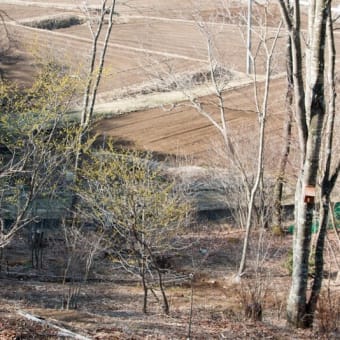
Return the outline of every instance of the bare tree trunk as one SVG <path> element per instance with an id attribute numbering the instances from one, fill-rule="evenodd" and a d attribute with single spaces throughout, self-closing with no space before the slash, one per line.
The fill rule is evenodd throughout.
<path id="1" fill-rule="evenodd" d="M 310 64 L 306 65 L 309 82 L 306 86 L 308 90 L 306 96 L 306 117 L 310 118 L 305 123 L 308 133 L 303 154 L 303 166 L 300 173 L 296 193 L 296 220 L 294 236 L 293 269 L 292 278 L 292 282 L 287 304 L 287 313 L 288 323 L 295 327 L 309 327 L 308 320 L 306 299 L 308 278 L 308 266 L 310 251 L 311 231 L 314 207 L 315 209 L 314 198 L 315 194 L 309 194 L 309 190 L 315 190 L 320 160 L 320 154 L 322 130 L 325 114 L 324 73 L 324 50 L 326 31 L 327 7 L 328 0 L 315 2 L 315 18 L 313 26 L 313 33 L 309 32 L 310 36 Z M 304 135 L 304 129 L 300 133 L 301 139 Z M 299 6 L 298 4 L 295 8 L 296 12 Z"/>
<path id="2" fill-rule="evenodd" d="M 161 292 L 163 300 L 163 310 L 166 315 L 170 315 L 169 314 L 170 309 L 169 304 L 164 288 L 163 280 L 161 271 L 160 270 L 157 266 L 156 268 L 157 272 L 159 281 L 159 285 Z"/>
<path id="3" fill-rule="evenodd" d="M 93 40 L 92 43 L 91 57 L 88 71 L 86 87 L 85 88 L 83 98 L 83 105 L 80 119 L 80 123 L 75 147 L 74 174 L 74 182 L 77 183 L 79 169 L 81 166 L 81 155 L 83 151 L 83 146 L 88 139 L 88 131 L 92 121 L 94 107 L 96 100 L 98 87 L 102 76 L 103 69 L 106 53 L 113 24 L 113 18 L 116 0 L 111 0 L 111 5 L 109 15 L 109 24 L 107 29 L 101 54 L 99 58 L 99 67 L 97 73 L 95 70 L 96 61 L 98 58 L 98 52 L 97 50 L 100 36 L 103 27 L 105 16 L 107 12 L 107 0 L 102 0 L 99 20 L 96 31 L 94 32 L 90 22 L 90 28 Z M 77 202 L 77 197 L 75 194 L 72 201 L 71 209 L 73 212 Z M 75 221 L 77 217 L 74 212 L 73 218 Z"/>
<path id="4" fill-rule="evenodd" d="M 92 85 L 95 69 L 95 65 L 97 57 L 97 49 L 98 41 L 102 28 L 106 11 L 106 0 L 103 0 L 102 3 L 99 22 L 95 33 L 93 32 L 92 27 L 90 22 L 90 27 L 92 35 L 92 43 L 91 56 L 87 77 L 87 81 L 86 86 L 84 91 L 83 100 L 82 110 L 80 120 L 80 126 L 76 151 L 75 158 L 75 173 L 77 173 L 79 166 L 79 160 L 81 152 L 82 145 L 84 141 L 84 135 L 87 127 L 89 123 L 88 118 L 89 103 L 91 96 L 91 92 Z"/>
<path id="5" fill-rule="evenodd" d="M 281 24 L 280 24 L 273 42 L 271 47 L 269 50 L 265 47 L 267 55 L 266 65 L 265 88 L 263 98 L 263 102 L 261 106 L 257 103 L 256 86 L 256 77 L 255 80 L 255 97 L 258 114 L 259 123 L 260 127 L 259 136 L 259 144 L 257 160 L 257 171 L 255 181 L 252 186 L 248 203 L 248 209 L 246 225 L 246 234 L 245 234 L 243 247 L 241 259 L 236 279 L 239 280 L 244 273 L 246 266 L 246 261 L 251 227 L 255 196 L 257 193 L 260 182 L 263 175 L 263 163 L 264 145 L 265 131 L 267 115 L 267 110 L 269 91 L 269 87 L 271 76 L 271 66 L 272 58 L 277 39 L 281 28 Z M 256 76 L 255 63 L 253 63 L 255 78 Z"/>
<path id="6" fill-rule="evenodd" d="M 155 258 L 154 254 L 152 250 L 146 243 L 143 237 L 142 238 L 138 237 L 138 233 L 135 233 L 135 237 L 138 242 L 141 242 L 144 251 L 146 250 L 156 270 L 158 277 L 158 282 L 162 297 L 163 301 L 163 310 L 166 315 L 169 315 L 170 309 L 169 303 L 165 291 L 163 281 L 162 273 L 160 268 Z M 147 299 L 146 301 L 147 288 L 143 281 L 144 293 L 145 300 L 144 301 L 145 305 L 145 309 L 146 311 L 146 307 Z M 144 261 L 143 270 L 144 274 L 143 279 L 144 281 L 145 277 L 146 261 Z M 157 296 L 155 296 L 157 300 L 158 300 Z M 143 310 L 144 312 L 144 307 Z"/>
<path id="7" fill-rule="evenodd" d="M 81 153 L 82 146 L 86 140 L 86 134 L 92 120 L 93 112 L 97 94 L 98 87 L 102 76 L 103 68 L 106 54 L 113 25 L 113 18 L 116 0 L 111 0 L 108 22 L 108 26 L 106 30 L 104 41 L 98 64 L 98 71 L 95 70 L 96 61 L 98 58 L 98 48 L 99 38 L 103 27 L 105 16 L 107 12 L 107 0 L 102 0 L 99 21 L 95 32 L 92 31 L 92 27 L 90 26 L 93 39 L 92 45 L 90 65 L 88 71 L 88 78 L 84 92 L 82 112 L 81 111 L 80 127 L 76 152 L 75 159 L 75 172 L 76 174 L 79 167 L 79 160 Z"/>
<path id="8" fill-rule="evenodd" d="M 322 284 L 323 274 L 323 267 L 324 263 L 323 258 L 323 254 L 329 216 L 330 196 L 336 181 L 338 175 L 338 171 L 336 168 L 334 174 L 330 176 L 331 168 L 331 164 L 333 137 L 335 112 L 335 99 L 336 95 L 335 84 L 335 49 L 331 10 L 330 4 L 328 4 L 327 36 L 329 56 L 328 74 L 329 90 L 329 97 L 328 116 L 325 134 L 325 146 L 324 150 L 325 160 L 324 168 L 322 172 L 320 212 L 319 213 L 320 223 L 320 228 L 317 241 L 315 255 L 315 275 L 309 300 L 307 304 L 306 313 L 306 327 L 312 327 L 314 319 L 314 315 Z"/>
<path id="9" fill-rule="evenodd" d="M 89 125 L 92 119 L 95 102 L 97 94 L 98 87 L 101 79 L 106 54 L 109 43 L 109 38 L 110 38 L 113 25 L 113 18 L 115 7 L 116 0 L 112 0 L 112 2 L 110 8 L 109 16 L 108 21 L 108 25 L 105 36 L 102 51 L 99 60 L 98 71 L 97 71 L 95 80 L 92 91 L 90 104 L 88 108 L 88 113 L 86 117 L 85 123 L 85 127 Z"/>
<path id="10" fill-rule="evenodd" d="M 286 105 L 286 116 L 284 125 L 283 138 L 283 143 L 284 143 L 281 156 L 279 168 L 274 190 L 274 207 L 272 224 L 272 228 L 282 230 L 282 203 L 283 189 L 285 181 L 286 173 L 286 168 L 290 152 L 292 131 L 292 127 L 293 113 L 292 109 L 293 101 L 293 78 L 291 37 L 288 34 L 287 38 L 286 57 L 287 87 L 285 107 Z"/>
<path id="11" fill-rule="evenodd" d="M 327 230 L 329 210 L 329 195 L 323 192 L 322 196 L 319 217 L 320 215 L 319 230 L 315 252 L 315 271 L 313 283 L 310 297 L 306 306 L 304 325 L 306 327 L 312 327 L 313 324 L 315 311 L 318 299 L 322 284 L 323 274 L 323 263 L 324 265 L 323 256 L 324 246 Z"/>
<path id="12" fill-rule="evenodd" d="M 147 312 L 148 291 L 148 286 L 146 280 L 146 274 L 145 261 L 143 257 L 141 260 L 140 276 L 141 275 L 143 290 L 144 293 L 143 298 L 143 313 L 146 314 Z"/>

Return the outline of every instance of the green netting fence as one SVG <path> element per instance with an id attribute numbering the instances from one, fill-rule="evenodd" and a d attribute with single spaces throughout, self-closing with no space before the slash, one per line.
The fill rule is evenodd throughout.
<path id="1" fill-rule="evenodd" d="M 340 229 L 340 202 L 336 202 L 334 205 L 333 214 L 334 212 L 335 225 L 337 229 Z M 312 233 L 317 233 L 319 228 L 319 220 L 316 218 L 314 218 L 311 229 Z M 288 233 L 293 234 L 295 226 L 294 225 L 290 225 L 287 230 Z M 329 222 L 328 227 L 330 229 L 334 228 L 332 222 Z"/>

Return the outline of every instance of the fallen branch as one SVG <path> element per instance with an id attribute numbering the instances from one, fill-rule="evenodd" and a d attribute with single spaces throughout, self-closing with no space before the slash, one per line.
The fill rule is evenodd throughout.
<path id="1" fill-rule="evenodd" d="M 83 340 L 91 340 L 91 338 L 86 337 L 82 335 L 75 333 L 66 329 L 53 324 L 40 317 L 32 315 L 32 314 L 20 310 L 17 312 L 20 316 L 24 317 L 29 320 L 40 323 L 42 324 L 58 330 L 58 336 L 69 337 L 76 339 Z"/>

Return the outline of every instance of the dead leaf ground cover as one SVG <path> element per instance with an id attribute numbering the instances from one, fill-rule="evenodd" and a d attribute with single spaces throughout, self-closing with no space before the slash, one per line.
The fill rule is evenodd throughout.
<path id="1" fill-rule="evenodd" d="M 174 260 L 172 270 L 167 287 L 171 311 L 169 316 L 164 316 L 156 299 L 150 298 L 149 311 L 147 315 L 142 313 L 142 288 L 137 280 L 121 271 L 113 268 L 112 264 L 102 259 L 97 259 L 90 281 L 82 287 L 77 311 L 61 309 L 61 298 L 67 288 L 61 284 L 60 279 L 53 280 L 53 275 L 57 275 L 60 268 L 55 266 L 55 252 L 46 250 L 44 268 L 38 272 L 30 268 L 30 250 L 13 245 L 5 255 L 11 264 L 8 269 L 11 274 L 7 275 L 3 266 L 0 282 L 1 297 L 0 324 L 0 339 L 58 339 L 58 333 L 55 329 L 25 319 L 17 313 L 23 311 L 38 316 L 51 323 L 92 339 L 185 339 L 188 335 L 191 301 L 193 302 L 191 332 L 192 339 L 295 339 L 322 338 L 317 326 L 315 331 L 291 331 L 285 327 L 285 301 L 290 278 L 285 267 L 291 236 L 270 239 L 263 275 L 259 278 L 249 274 L 241 283 L 236 284 L 233 280 L 241 243 L 241 232 L 230 229 L 226 230 L 220 226 L 210 226 L 210 232 L 205 226 L 187 234 L 188 242 L 195 245 Z M 250 287 L 260 287 L 262 284 L 266 292 L 263 302 L 263 321 L 253 322 L 245 318 L 242 296 Z M 331 282 L 333 291 L 339 289 L 332 278 Z M 187 274 L 194 273 L 192 284 Z M 15 250 L 20 248 L 17 264 Z M 201 249 L 207 249 L 206 255 L 201 253 Z M 20 276 L 16 276 L 12 273 L 24 273 Z M 28 275 L 39 275 L 33 279 Z M 179 280 L 173 279 L 180 276 Z"/>

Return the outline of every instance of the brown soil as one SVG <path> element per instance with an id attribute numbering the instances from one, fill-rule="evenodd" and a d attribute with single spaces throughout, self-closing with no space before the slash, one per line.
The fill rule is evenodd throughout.
<path id="1" fill-rule="evenodd" d="M 175 73 L 199 70 L 207 66 L 206 42 L 192 17 L 188 16 L 189 6 L 184 5 L 177 7 L 172 3 L 177 12 L 168 11 L 168 5 L 145 2 L 141 7 L 129 1 L 129 8 L 119 9 L 122 13 L 113 29 L 108 51 L 105 74 L 98 97 L 98 104 L 106 103 L 114 107 L 114 99 L 120 91 L 129 93 L 128 88 L 142 88 L 159 74 L 166 78 L 165 69 Z M 194 158 L 201 164 L 216 146 L 218 138 L 215 129 L 210 126 L 208 122 L 191 108 L 185 105 L 179 105 L 173 111 L 155 109 L 131 113 L 118 118 L 106 119 L 99 124 L 97 131 L 116 138 L 123 143 L 165 154 Z M 35 60 L 26 52 L 33 49 L 38 51 L 47 58 L 54 57 L 65 61 L 76 70 L 79 65 L 85 65 L 91 45 L 88 28 L 84 24 L 53 31 L 40 30 L 18 25 L 9 24 L 10 35 L 15 43 L 2 63 L 5 77 L 28 83 L 35 71 Z M 252 86 L 227 91 L 225 97 L 229 109 L 228 116 L 236 135 L 241 135 L 244 140 L 254 139 L 256 117 L 248 110 L 254 110 Z M 211 25 L 210 29 L 217 32 L 216 45 L 221 52 L 220 58 L 228 68 L 238 71 L 244 71 L 245 49 L 238 27 L 233 24 Z M 271 90 L 269 112 L 271 116 L 268 129 L 273 131 L 267 152 L 273 163 L 279 150 L 284 108 L 285 80 L 281 79 L 274 82 Z M 40 15 L 60 13 L 61 9 L 45 8 L 37 12 L 29 6 L 7 5 L 3 8 L 10 16 L 14 15 L 16 19 L 20 19 L 20 13 L 24 13 L 23 18 L 36 17 Z M 285 41 L 284 37 L 280 41 L 275 61 L 275 73 L 282 71 L 284 57 L 281 53 Z M 273 9 L 270 14 L 275 18 L 278 9 Z M 237 12 L 237 7 L 232 7 L 232 13 Z M 213 4 L 209 3 L 208 7 L 213 10 Z M 336 35 L 337 45 L 340 36 Z"/>
<path id="2" fill-rule="evenodd" d="M 162 68 L 171 67 L 173 72 L 179 72 L 201 68 L 207 61 L 207 55 L 206 40 L 200 31 L 194 17 L 189 15 L 190 5 L 178 6 L 171 4 L 171 8 L 175 8 L 176 19 L 166 5 L 147 3 L 137 8 L 134 4 L 129 2 L 128 13 L 117 7 L 117 11 L 121 14 L 113 28 L 106 64 L 106 76 L 102 84 L 101 91 L 106 91 L 118 88 L 139 84 L 160 72 Z M 7 78 L 22 81 L 22 73 L 28 74 L 32 77 L 34 71 L 34 62 L 28 52 L 33 48 L 43 56 L 56 57 L 73 66 L 85 65 L 90 49 L 91 41 L 88 28 L 84 25 L 75 26 L 65 29 L 50 31 L 38 30 L 20 25 L 20 20 L 61 13 L 61 8 L 53 8 L 53 2 L 39 2 L 45 4 L 50 3 L 51 7 L 42 7 L 19 5 L 4 5 L 3 9 L 13 46 L 16 41 L 16 44 L 22 54 L 15 66 L 16 73 L 11 73 L 11 67 L 6 67 Z M 221 61 L 234 70 L 244 71 L 245 49 L 239 26 L 232 24 L 209 24 L 209 31 L 216 34 L 216 45 L 221 52 L 219 57 Z M 209 5 L 204 5 L 202 10 L 209 11 L 215 8 L 213 3 L 209 1 Z M 74 13 L 82 14 L 76 5 L 73 9 Z M 254 46 L 257 44 L 254 36 Z M 151 9 L 146 11 L 145 6 Z M 19 73 L 22 67 L 23 72 Z"/>
<path id="3" fill-rule="evenodd" d="M 238 260 L 241 246 L 241 233 L 223 226 L 202 226 L 193 233 L 188 233 L 186 237 L 189 242 L 196 241 L 191 251 L 174 261 L 172 271 L 165 277 L 172 278 L 166 286 L 171 308 L 170 315 L 165 316 L 156 300 L 151 295 L 148 315 L 141 313 L 142 299 L 142 289 L 138 281 L 121 271 L 113 268 L 107 261 L 97 258 L 89 283 L 82 286 L 77 310 L 61 310 L 62 296 L 69 290 L 69 285 L 64 286 L 52 276 L 59 274 L 54 260 L 63 261 L 61 256 L 56 257 L 56 250 L 51 246 L 45 250 L 43 269 L 38 271 L 30 268 L 30 253 L 23 240 L 13 244 L 7 249 L 3 259 L 10 262 L 9 268 L 1 272 L 0 285 L 1 292 L 0 327 L 0 339 L 57 339 L 58 329 L 23 318 L 20 313 L 25 312 L 38 317 L 46 322 L 92 339 L 183 339 L 187 337 L 191 302 L 191 286 L 189 277 L 182 274 L 194 273 L 193 286 L 192 339 L 256 339 L 260 338 L 277 339 L 298 339 L 319 338 L 317 326 L 315 331 L 291 331 L 285 325 L 284 312 L 287 289 L 290 279 L 285 265 L 291 237 L 275 238 L 269 237 L 265 243 L 266 260 L 261 278 L 245 277 L 240 284 L 235 283 L 233 277 Z M 255 323 L 245 318 L 242 296 L 247 296 L 248 289 L 261 286 L 266 293 L 262 301 L 263 321 Z M 330 282 L 333 294 L 337 294 L 334 278 Z M 200 249 L 207 249 L 207 254 L 201 253 Z M 253 264 L 250 253 L 249 267 Z M 329 239 L 334 244 L 332 232 Z M 33 275 L 36 279 L 29 279 L 29 275 Z"/>
<path id="4" fill-rule="evenodd" d="M 120 143 L 169 155 L 184 156 L 195 159 L 199 163 L 207 163 L 213 157 L 214 151 L 221 138 L 209 121 L 187 103 L 183 102 L 169 111 L 167 107 L 135 112 L 103 120 L 98 123 L 96 130 L 105 135 L 114 137 Z M 252 98 L 253 94 L 253 85 L 248 85 L 225 92 L 225 102 L 227 106 L 227 119 L 230 124 L 230 129 L 235 137 L 256 140 L 255 135 L 257 128 L 255 108 Z M 284 97 L 282 90 L 285 83 L 285 79 L 278 79 L 271 84 L 271 99 L 269 103 L 269 116 L 268 129 L 276 133 L 270 134 L 270 148 L 267 153 L 279 152 L 282 141 L 281 131 L 283 123 Z M 210 96 L 201 99 L 206 102 L 213 100 Z M 216 108 L 211 107 L 212 112 L 216 112 L 215 117 L 218 118 Z"/>

